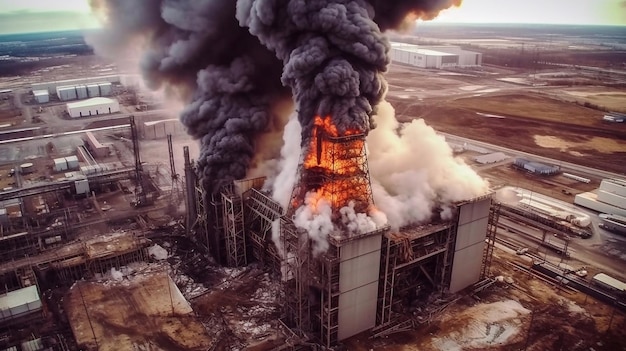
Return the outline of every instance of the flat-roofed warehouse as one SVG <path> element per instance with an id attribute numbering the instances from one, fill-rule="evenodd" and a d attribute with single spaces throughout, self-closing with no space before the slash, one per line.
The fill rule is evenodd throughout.
<path id="1" fill-rule="evenodd" d="M 119 102 L 114 99 L 98 97 L 88 99 L 67 104 L 67 113 L 73 118 L 106 114 L 116 113 L 120 111 Z"/>
<path id="2" fill-rule="evenodd" d="M 482 54 L 475 52 L 464 50 L 456 46 L 422 46 L 404 43 L 392 42 L 390 55 L 392 60 L 399 63 L 406 64 L 423 68 L 432 68 L 439 69 L 449 67 L 457 67 L 480 66 L 482 63 Z"/>

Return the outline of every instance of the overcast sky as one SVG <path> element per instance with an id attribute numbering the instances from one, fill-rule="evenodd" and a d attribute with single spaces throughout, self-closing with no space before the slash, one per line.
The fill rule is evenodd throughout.
<path id="1" fill-rule="evenodd" d="M 463 5 L 459 8 L 455 8 L 444 11 L 434 22 L 506 23 L 537 23 L 626 25 L 626 0 L 463 0 Z M 88 0 L 0 0 L 0 34 L 91 28 L 97 27 L 98 23 L 90 13 Z"/>

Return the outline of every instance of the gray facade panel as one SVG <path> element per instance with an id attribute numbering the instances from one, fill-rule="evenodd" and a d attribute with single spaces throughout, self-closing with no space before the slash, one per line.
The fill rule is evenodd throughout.
<path id="1" fill-rule="evenodd" d="M 338 307 L 338 318 L 339 324 L 338 339 L 342 340 L 366 330 L 375 327 L 380 263 L 380 253 L 382 241 L 382 234 L 367 237 L 344 244 L 340 249 L 339 284 L 340 293 Z"/>
<path id="2" fill-rule="evenodd" d="M 455 251 L 458 251 L 475 244 L 484 241 L 486 236 L 486 231 L 488 223 L 488 217 L 484 217 L 478 219 L 474 221 L 458 227 L 456 243 L 455 247 Z"/>
<path id="3" fill-rule="evenodd" d="M 341 294 L 339 298 L 338 329 L 338 340 L 342 340 L 374 327 L 376 320 L 376 312 L 378 288 L 378 283 L 377 281 L 360 288 L 352 290 L 346 293 Z"/>
<path id="4" fill-rule="evenodd" d="M 459 251 L 455 252 L 454 260 L 449 291 L 451 293 L 455 293 L 477 282 L 480 277 L 480 273 L 482 264 L 483 251 L 485 245 L 484 241 Z"/>
<path id="5" fill-rule="evenodd" d="M 491 202 L 491 198 L 487 198 L 478 202 L 466 204 L 461 206 L 458 223 L 459 226 L 483 217 L 488 217 L 489 209 Z"/>

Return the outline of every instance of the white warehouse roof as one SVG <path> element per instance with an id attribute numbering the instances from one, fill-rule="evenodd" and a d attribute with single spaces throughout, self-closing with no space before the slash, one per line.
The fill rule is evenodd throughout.
<path id="1" fill-rule="evenodd" d="M 67 107 L 70 108 L 75 108 L 88 107 L 95 106 L 112 103 L 117 102 L 114 100 L 109 98 L 101 97 L 96 97 L 88 99 L 79 101 L 71 103 L 67 103 Z"/>

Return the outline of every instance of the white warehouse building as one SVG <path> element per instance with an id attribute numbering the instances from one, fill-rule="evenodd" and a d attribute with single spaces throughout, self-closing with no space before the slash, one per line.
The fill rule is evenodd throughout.
<path id="1" fill-rule="evenodd" d="M 601 213 L 612 214 L 626 216 L 626 180 L 614 179 L 603 179 L 599 188 L 592 192 L 582 193 L 575 196 L 574 204 L 585 207 Z"/>
<path id="2" fill-rule="evenodd" d="M 67 111 L 71 118 L 108 114 L 115 113 L 120 111 L 119 102 L 113 99 L 101 97 L 97 97 L 71 103 L 67 103 Z"/>
<path id="3" fill-rule="evenodd" d="M 457 46 L 420 46 L 406 43 L 392 42 L 391 47 L 390 56 L 393 62 L 401 63 L 423 68 L 431 68 L 438 69 L 450 67 L 465 67 L 480 66 L 482 63 L 482 54 L 475 52 L 464 50 Z"/>

